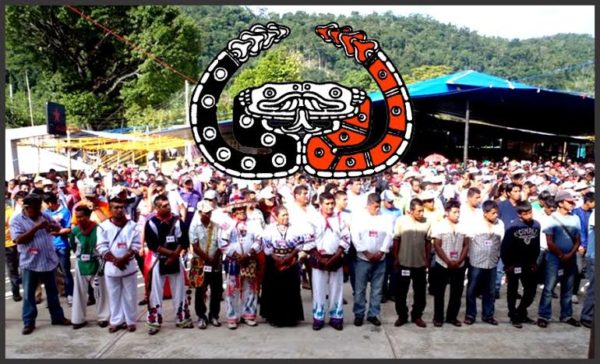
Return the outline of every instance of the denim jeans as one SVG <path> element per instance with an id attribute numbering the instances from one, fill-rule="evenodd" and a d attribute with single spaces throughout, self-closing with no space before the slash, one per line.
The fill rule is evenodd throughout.
<path id="1" fill-rule="evenodd" d="M 70 249 L 67 245 L 67 248 L 63 249 L 55 249 L 59 259 L 59 265 L 62 272 L 64 276 L 64 289 L 67 296 L 73 296 L 74 282 L 71 270 Z"/>
<path id="2" fill-rule="evenodd" d="M 573 313 L 572 306 L 572 296 L 574 280 L 577 269 L 576 263 L 574 259 L 568 267 L 561 264 L 558 258 L 549 252 L 546 256 L 546 267 L 544 285 L 539 306 L 538 315 L 541 319 L 550 320 L 552 316 L 552 310 L 551 306 L 552 300 L 552 290 L 558 281 L 561 285 L 560 302 L 561 307 L 560 318 L 561 321 L 571 318 Z M 562 270 L 562 275 L 559 277 L 560 270 Z"/>
<path id="3" fill-rule="evenodd" d="M 503 261 L 499 258 L 498 263 L 496 269 L 497 269 L 496 273 L 495 286 L 495 293 L 499 293 L 501 288 L 502 277 L 504 276 L 504 266 Z"/>
<path id="4" fill-rule="evenodd" d="M 486 269 L 469 266 L 468 271 L 468 282 L 466 298 L 466 317 L 475 320 L 477 315 L 476 297 L 478 292 L 482 292 L 482 319 L 489 319 L 493 318 L 495 309 L 495 287 L 497 268 Z"/>
<path id="5" fill-rule="evenodd" d="M 375 317 L 379 315 L 382 296 L 382 290 L 383 280 L 385 273 L 386 265 L 386 261 L 372 262 L 366 261 L 358 258 L 355 262 L 355 291 L 353 311 L 356 318 L 364 318 L 366 309 L 366 293 L 367 283 L 371 282 L 368 317 Z"/>
<path id="6" fill-rule="evenodd" d="M 22 269 L 22 276 L 24 293 L 23 296 L 23 305 L 22 318 L 25 326 L 35 326 L 35 321 L 38 314 L 36 304 L 35 293 L 38 280 L 45 285 L 48 307 L 52 322 L 61 322 L 64 318 L 64 313 L 59 300 L 55 277 L 55 271 L 43 272 L 36 272 L 26 269 Z"/>
<path id="7" fill-rule="evenodd" d="M 588 320 L 593 321 L 594 317 L 594 304 L 595 300 L 594 296 L 595 268 L 594 258 L 586 257 L 587 268 L 587 272 L 589 279 L 589 284 L 587 288 L 586 295 L 583 303 L 583 307 L 581 313 L 581 320 Z"/>

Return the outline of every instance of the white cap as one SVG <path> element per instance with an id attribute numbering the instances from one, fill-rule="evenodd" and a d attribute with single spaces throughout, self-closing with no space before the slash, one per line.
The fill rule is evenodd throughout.
<path id="1" fill-rule="evenodd" d="M 204 193 L 203 198 L 205 200 L 213 200 L 217 198 L 217 193 L 216 191 L 211 189 L 212 190 L 208 190 Z"/>
<path id="2" fill-rule="evenodd" d="M 395 197 L 394 193 L 392 191 L 388 190 L 384 190 L 381 194 L 381 199 L 384 201 L 394 201 Z"/>
<path id="3" fill-rule="evenodd" d="M 272 188 L 271 186 L 268 186 L 264 188 L 256 195 L 257 200 L 264 199 L 270 199 L 274 197 L 275 197 L 273 193 Z"/>
<path id="4" fill-rule="evenodd" d="M 436 194 L 434 191 L 430 190 L 425 190 L 419 194 L 419 199 L 423 201 L 424 200 L 436 199 Z"/>
<path id="5" fill-rule="evenodd" d="M 512 176 L 518 175 L 519 174 L 523 174 L 527 173 L 521 168 L 519 168 L 517 169 L 512 172 Z"/>
<path id="6" fill-rule="evenodd" d="M 49 179 L 45 178 L 42 179 L 42 184 L 43 186 L 52 185 L 55 183 Z"/>
<path id="7" fill-rule="evenodd" d="M 123 186 L 119 185 L 116 185 L 112 187 L 109 194 L 109 199 L 112 199 L 116 197 L 125 190 Z"/>
<path id="8" fill-rule="evenodd" d="M 575 186 L 572 182 L 568 181 L 562 184 L 562 189 L 564 190 L 571 189 Z"/>
<path id="9" fill-rule="evenodd" d="M 405 180 L 412 177 L 417 178 L 421 176 L 416 172 L 412 170 L 410 170 L 406 172 L 403 177 L 404 179 Z"/>
<path id="10" fill-rule="evenodd" d="M 584 182 L 579 182 L 573 187 L 574 191 L 579 191 L 584 190 L 588 188 L 588 185 Z"/>
<path id="11" fill-rule="evenodd" d="M 432 177 L 432 183 L 437 184 L 442 184 L 446 181 L 445 180 L 444 176 L 440 174 Z"/>
<path id="12" fill-rule="evenodd" d="M 205 200 L 202 200 L 198 202 L 197 206 L 197 210 L 201 212 L 206 213 L 213 211 L 214 209 L 212 205 L 209 201 Z"/>

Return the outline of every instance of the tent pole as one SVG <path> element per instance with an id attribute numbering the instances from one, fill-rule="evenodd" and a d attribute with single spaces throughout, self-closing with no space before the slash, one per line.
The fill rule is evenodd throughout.
<path id="1" fill-rule="evenodd" d="M 466 168 L 467 164 L 468 156 L 468 148 L 469 142 L 468 144 L 469 132 L 469 124 L 470 112 L 469 105 L 469 101 L 467 98 L 466 109 L 466 118 L 464 134 L 464 139 L 463 160 L 463 168 Z"/>
<path id="2" fill-rule="evenodd" d="M 562 160 L 563 164 L 567 159 L 567 144 L 566 140 L 563 144 Z"/>
<path id="3" fill-rule="evenodd" d="M 71 157 L 71 150 L 70 146 L 71 146 L 70 132 L 71 131 L 67 130 L 67 142 L 68 146 L 67 148 L 68 166 L 68 179 L 71 179 L 72 172 Z"/>

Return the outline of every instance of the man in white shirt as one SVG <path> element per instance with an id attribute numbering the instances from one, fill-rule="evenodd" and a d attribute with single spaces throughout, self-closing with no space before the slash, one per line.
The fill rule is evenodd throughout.
<path id="1" fill-rule="evenodd" d="M 313 309 L 313 330 L 319 330 L 323 328 L 326 314 L 325 307 L 327 300 L 325 296 L 329 296 L 329 306 L 330 326 L 337 330 L 343 330 L 343 254 L 348 252 L 350 241 L 349 226 L 341 219 L 340 215 L 334 216 L 334 198 L 331 194 L 324 192 L 318 197 L 321 209 L 321 214 L 315 222 L 315 241 L 305 243 L 304 250 L 310 252 L 310 261 L 312 269 Z"/>
<path id="2" fill-rule="evenodd" d="M 357 252 L 355 271 L 354 313 L 355 317 L 354 322 L 355 326 L 362 326 L 366 308 L 366 292 L 367 282 L 371 283 L 368 315 L 366 320 L 379 327 L 382 323 L 378 318 L 382 294 L 382 287 L 385 270 L 385 256 L 389 251 L 392 241 L 392 226 L 390 216 L 384 215 L 380 212 L 381 200 L 379 194 L 373 193 L 367 196 L 367 213 L 358 213 L 353 216 L 350 232 Z"/>
<path id="3" fill-rule="evenodd" d="M 481 192 L 478 188 L 474 187 L 470 187 L 467 191 L 466 198 L 466 203 L 461 204 L 460 211 L 460 224 L 468 226 L 480 221 L 483 216 L 481 205 Z"/>
<path id="4" fill-rule="evenodd" d="M 360 210 L 365 208 L 366 204 L 366 195 L 361 193 L 362 184 L 359 179 L 354 179 L 350 184 L 347 190 L 348 202 L 348 209 L 353 213 Z"/>

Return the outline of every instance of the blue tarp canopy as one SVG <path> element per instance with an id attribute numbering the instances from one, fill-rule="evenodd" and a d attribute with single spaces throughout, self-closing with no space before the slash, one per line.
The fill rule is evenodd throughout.
<path id="1" fill-rule="evenodd" d="M 418 125 L 418 113 L 433 114 L 447 114 L 462 118 L 466 117 L 467 101 L 470 109 L 470 120 L 484 122 L 500 128 L 513 128 L 525 131 L 545 133 L 564 137 L 573 136 L 594 136 L 594 99 L 586 95 L 540 88 L 504 79 L 487 74 L 470 70 L 463 71 L 408 85 L 408 90 L 417 114 L 417 127 Z M 375 107 L 382 107 L 383 99 L 381 92 L 369 93 Z"/>

